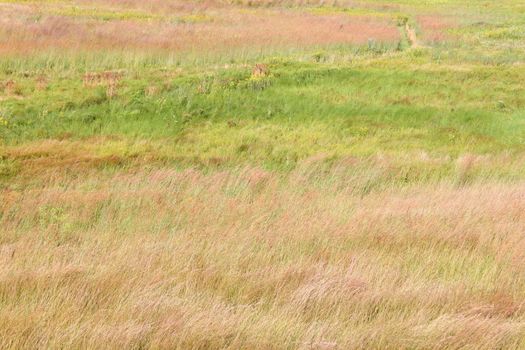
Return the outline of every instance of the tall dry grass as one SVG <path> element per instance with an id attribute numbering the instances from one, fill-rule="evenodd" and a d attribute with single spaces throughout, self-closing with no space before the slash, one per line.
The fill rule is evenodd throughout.
<path id="1" fill-rule="evenodd" d="M 373 172 L 341 177 L 341 169 L 326 171 L 306 164 L 285 176 L 255 168 L 204 173 L 194 170 L 177 171 L 170 169 L 118 173 L 89 171 L 77 176 L 65 172 L 46 175 L 18 189 L 14 185 L 0 193 L 0 348 L 10 349 L 61 348 L 91 348 L 370 349 L 386 348 L 405 349 L 455 348 L 506 349 L 525 347 L 524 272 L 525 188 L 524 184 L 422 185 L 361 191 L 374 176 Z"/>
<path id="2" fill-rule="evenodd" d="M 245 12 L 232 8 L 213 9 L 208 11 L 200 11 L 196 14 L 190 11 L 183 11 L 179 17 L 170 17 L 169 12 L 166 17 L 150 20 L 117 19 L 106 21 L 90 17 L 57 15 L 52 11 L 36 7 L 4 4 L 0 13 L 0 50 L 3 54 L 16 53 L 31 53 L 53 49 L 68 50 L 93 50 L 97 49 L 128 50 L 157 50 L 175 52 L 225 52 L 242 49 L 287 48 L 299 48 L 340 44 L 363 44 L 372 39 L 378 42 L 394 43 L 400 39 L 399 31 L 394 24 L 384 19 L 358 18 L 337 14 L 327 15 L 317 15 L 291 10 L 268 10 L 260 9 L 254 12 Z"/>

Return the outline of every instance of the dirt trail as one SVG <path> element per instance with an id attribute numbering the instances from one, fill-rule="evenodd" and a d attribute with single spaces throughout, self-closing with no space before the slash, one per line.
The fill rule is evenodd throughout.
<path id="1" fill-rule="evenodd" d="M 407 22 L 405 25 L 405 29 L 409 43 L 410 43 L 411 47 L 416 48 L 421 47 L 421 46 L 418 42 L 418 41 L 415 29 L 411 28 Z"/>

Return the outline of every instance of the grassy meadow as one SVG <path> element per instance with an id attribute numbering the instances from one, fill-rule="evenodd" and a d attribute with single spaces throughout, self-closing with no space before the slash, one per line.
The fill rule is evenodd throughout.
<path id="1" fill-rule="evenodd" d="M 525 4 L 515 0 L 488 1 L 432 0 L 303 0 L 148 0 L 0 0 L 0 349 L 525 349 Z"/>

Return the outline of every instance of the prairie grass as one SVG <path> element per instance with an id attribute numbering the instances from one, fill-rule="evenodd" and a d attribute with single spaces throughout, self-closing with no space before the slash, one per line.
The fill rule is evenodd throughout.
<path id="1" fill-rule="evenodd" d="M 372 39 L 378 42 L 395 43 L 399 40 L 399 32 L 395 25 L 386 20 L 379 20 L 352 18 L 335 14 L 323 16 L 313 16 L 304 12 L 281 10 L 262 10 L 252 14 L 233 9 L 225 9 L 202 12 L 187 12 L 178 15 L 170 16 L 151 15 L 146 12 L 119 12 L 94 8 L 66 7 L 36 9 L 30 6 L 22 7 L 4 6 L 3 24 L 0 30 L 0 50 L 3 54 L 24 53 L 53 49 L 68 50 L 91 50 L 117 48 L 128 50 L 149 50 L 187 52 L 229 51 L 238 49 L 282 47 L 290 46 L 301 47 L 341 44 L 363 44 Z"/>
<path id="2" fill-rule="evenodd" d="M 519 1 L 399 0 L 324 1 L 266 0 L 149 0 L 54 0 L 44 1 L 0 0 L 0 349 L 525 349 L 524 273 L 525 185 L 524 7 Z"/>
<path id="3" fill-rule="evenodd" d="M 0 279 L 0 340 L 2 348 L 248 348 L 252 349 L 283 348 L 329 349 L 342 348 L 518 348 L 524 346 L 524 296 L 523 259 L 525 219 L 525 189 L 522 184 L 476 183 L 461 188 L 447 182 L 428 186 L 391 185 L 364 191 L 377 174 L 342 163 L 327 171 L 307 162 L 285 176 L 252 167 L 205 173 L 195 170 L 176 171 L 168 168 L 114 173 L 85 172 L 78 177 L 57 173 L 41 177 L 39 186 L 1 192 Z"/>

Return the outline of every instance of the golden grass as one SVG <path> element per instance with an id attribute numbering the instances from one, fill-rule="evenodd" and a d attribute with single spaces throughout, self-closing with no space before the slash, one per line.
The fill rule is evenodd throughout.
<path id="1" fill-rule="evenodd" d="M 365 194 L 362 189 L 374 176 L 373 172 L 344 176 L 345 167 L 336 167 L 328 172 L 307 163 L 285 176 L 255 168 L 204 173 L 194 170 L 177 171 L 166 168 L 147 171 L 110 173 L 91 170 L 75 175 L 66 172 L 47 175 L 19 190 L 14 185 L 0 193 L 0 347 L 4 349 L 65 348 L 118 348 L 343 349 L 516 348 L 525 346 L 524 275 L 525 186 L 521 184 L 474 184 L 465 188 L 449 184 L 388 187 Z"/>

